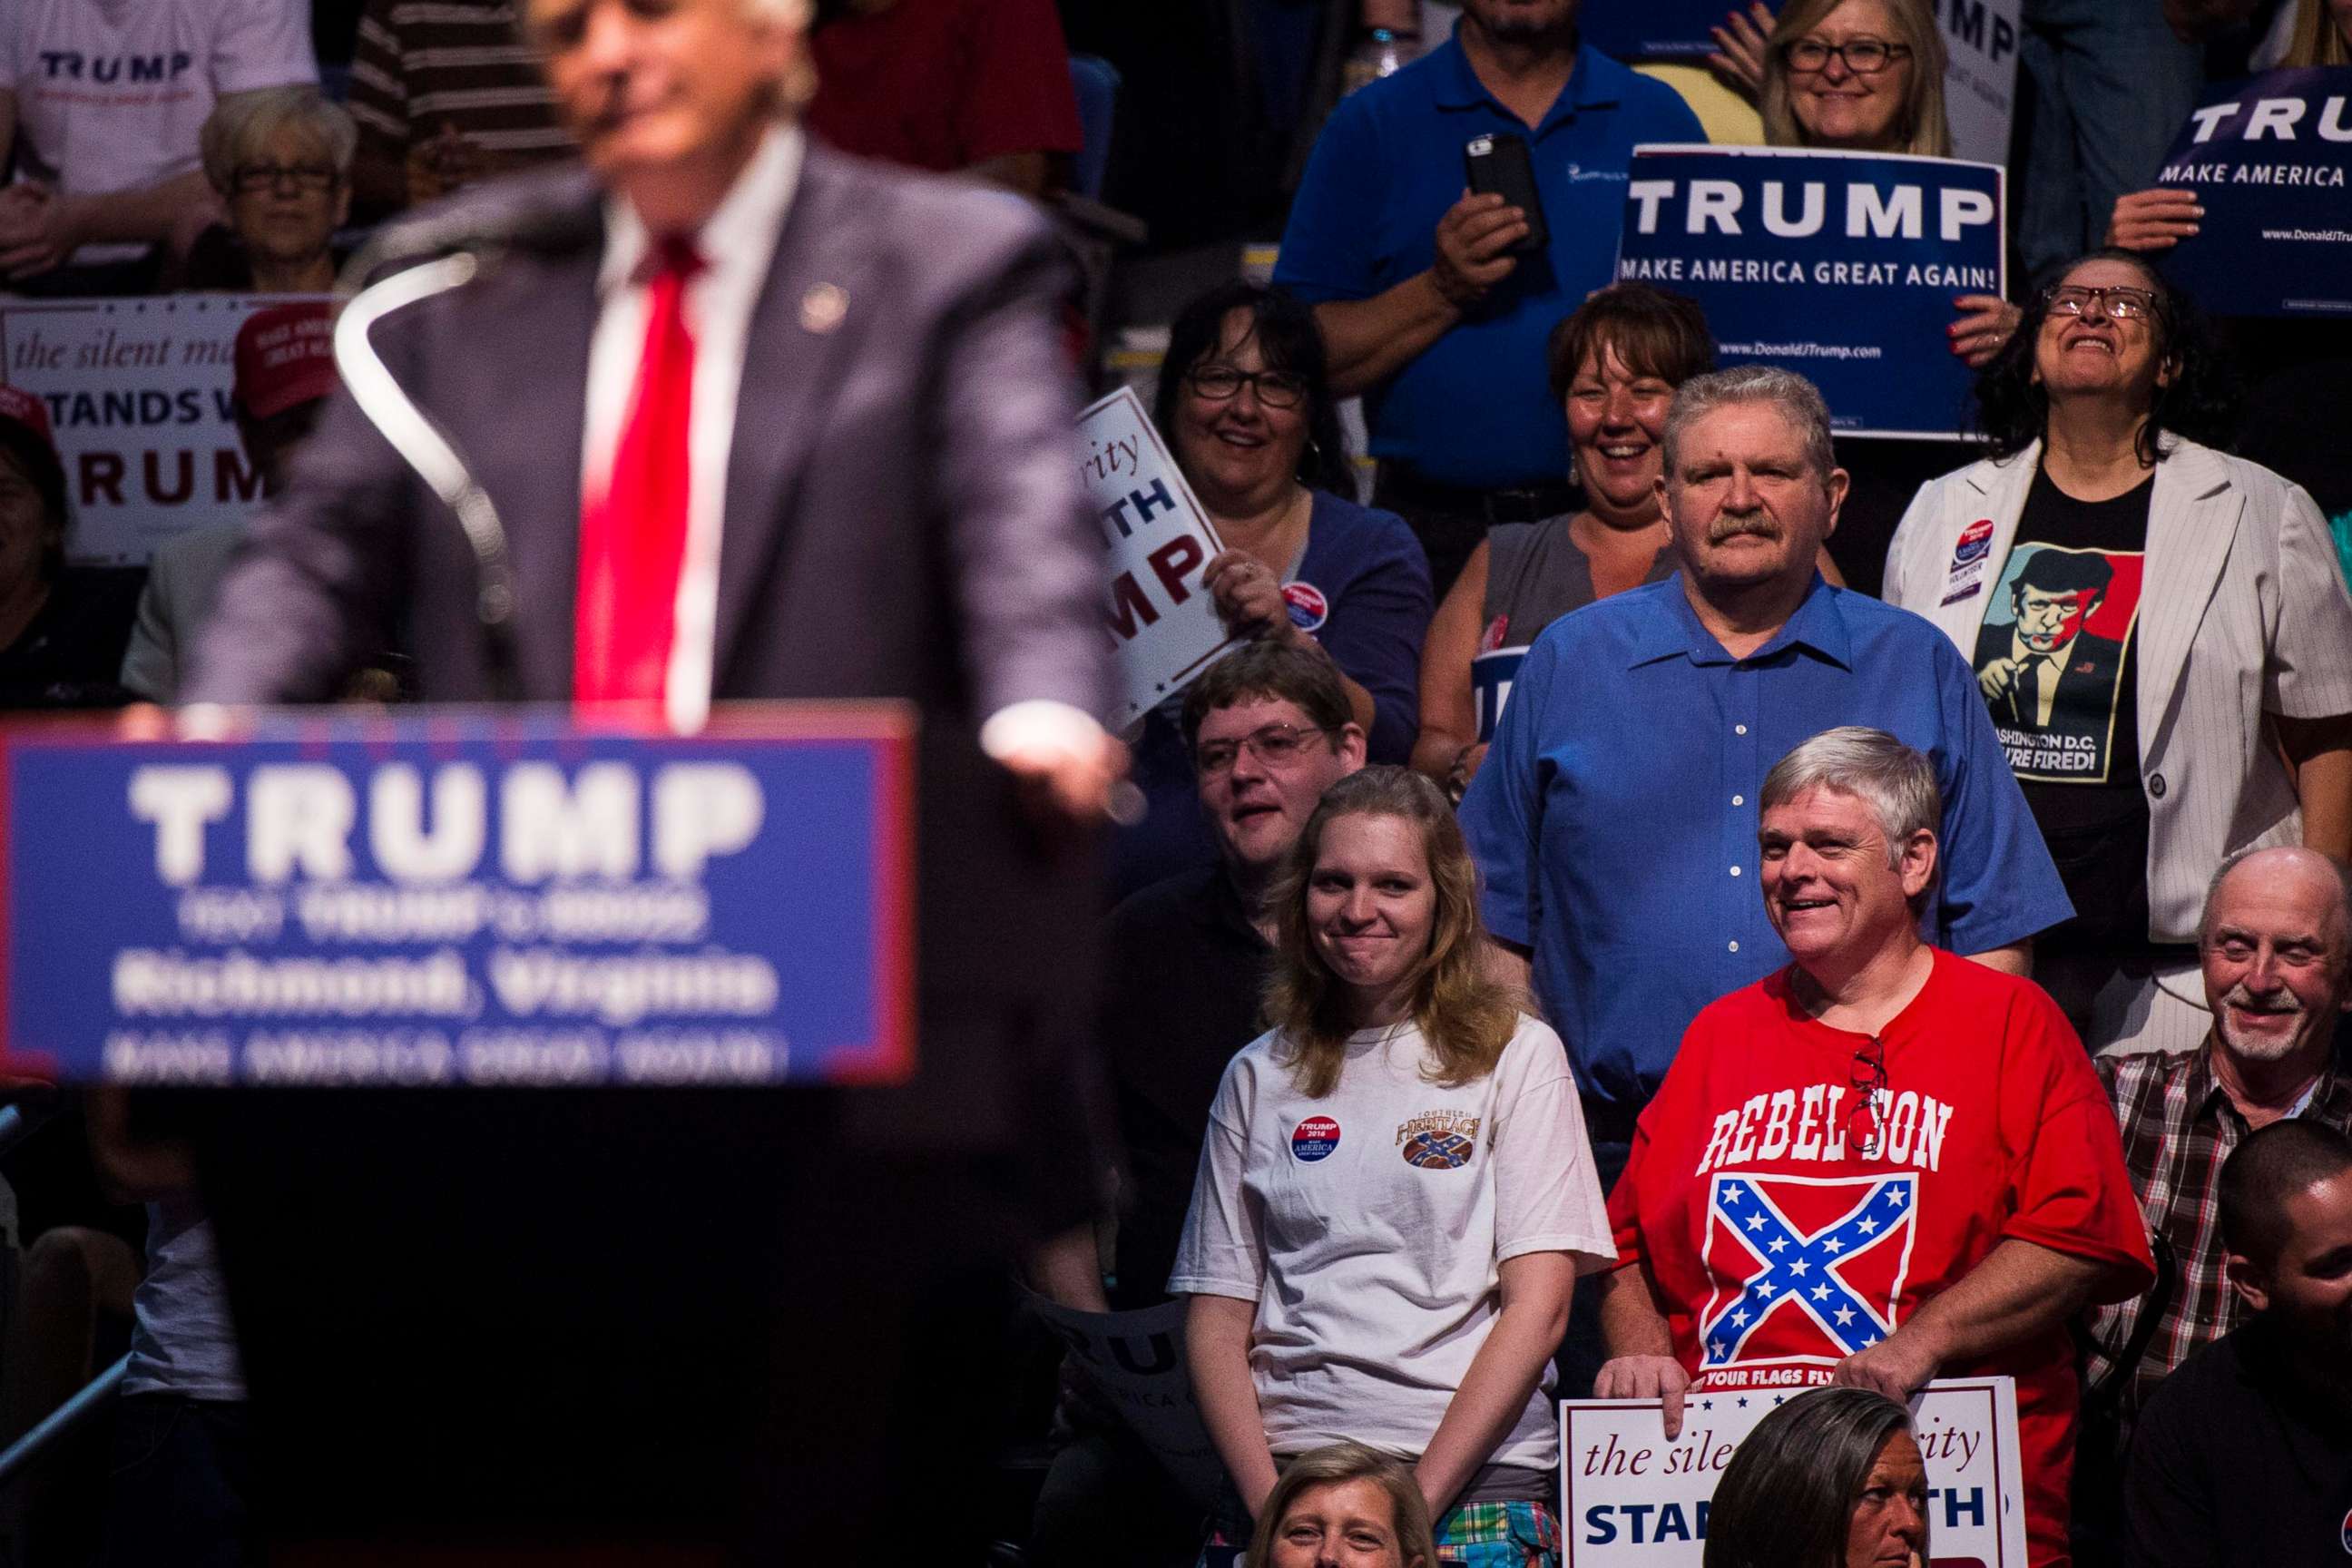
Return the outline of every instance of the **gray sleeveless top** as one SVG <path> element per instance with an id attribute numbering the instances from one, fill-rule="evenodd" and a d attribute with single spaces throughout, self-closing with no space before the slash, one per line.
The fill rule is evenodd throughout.
<path id="1" fill-rule="evenodd" d="M 1473 657 L 1472 676 L 1480 741 L 1490 741 L 1521 658 L 1541 631 L 1560 616 L 1595 602 L 1590 561 L 1570 539 L 1567 514 L 1537 522 L 1497 524 L 1486 535 L 1490 556 L 1478 652 Z M 1679 557 L 1670 546 L 1658 552 L 1643 582 L 1654 583 L 1675 574 Z"/>

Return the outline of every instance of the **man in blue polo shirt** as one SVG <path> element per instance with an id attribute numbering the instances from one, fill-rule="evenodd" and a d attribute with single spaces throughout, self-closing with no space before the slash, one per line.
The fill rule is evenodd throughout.
<path id="1" fill-rule="evenodd" d="M 1960 654 L 1925 618 L 1825 584 L 1813 569 L 1848 483 L 1833 464 L 1827 408 L 1810 381 L 1775 367 L 1746 366 L 1691 379 L 1678 392 L 1664 432 L 1663 503 L 1684 563 L 1678 576 L 1608 598 L 1554 622 L 1527 653 L 1487 758 L 1461 805 L 1461 822 L 1486 883 L 1482 910 L 1496 942 L 1531 968 L 1535 993 L 1568 1046 L 1604 1184 L 1622 1169 L 1634 1123 L 1699 1009 L 1789 962 L 1756 889 L 1759 785 L 1776 761 L 1816 732 L 1843 724 L 1882 728 L 1932 760 L 1943 803 L 1940 879 L 1920 924 L 1932 943 L 2023 973 L 2033 934 L 2071 916 L 2071 907 Z"/>
<path id="2" fill-rule="evenodd" d="M 1373 455 L 1381 460 L 1377 503 L 1408 517 L 1426 548 L 1440 597 L 1491 521 L 1532 521 L 1573 510 L 1563 408 L 1549 395 L 1545 347 L 1553 327 L 1612 275 L 1631 150 L 1636 143 L 1704 142 L 1699 122 L 1674 90 L 1577 43 L 1578 0 L 1465 0 L 1454 38 L 1419 61 L 1342 100 L 1318 140 L 1285 233 L 1275 279 L 1317 305 L 1338 391 L 1364 393 Z M 1509 132 L 1527 142 L 1549 238 L 1538 253 L 1512 253 L 1529 230 L 1523 215 L 1497 195 L 1466 195 L 1464 150 L 1474 137 Z"/>

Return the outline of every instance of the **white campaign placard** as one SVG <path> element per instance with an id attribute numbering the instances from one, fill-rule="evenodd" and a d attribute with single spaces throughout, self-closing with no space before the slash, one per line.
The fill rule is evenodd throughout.
<path id="1" fill-rule="evenodd" d="M 1194 497 L 1134 390 L 1124 386 L 1087 408 L 1076 421 L 1082 480 L 1108 546 L 1108 623 L 1118 651 L 1118 694 L 1108 722 L 1114 731 L 1129 725 L 1181 689 L 1231 644 L 1202 579 L 1207 563 L 1222 548 L 1210 520 Z"/>
<path id="2" fill-rule="evenodd" d="M 259 477 L 246 458 L 231 411 L 236 334 L 249 312 L 306 297 L 194 295 L 143 299 L 0 301 L 0 380 L 45 399 L 67 474 L 74 521 L 68 552 L 78 563 L 142 566 L 163 540 L 200 526 L 241 521 L 262 504 Z"/>
<path id="3" fill-rule="evenodd" d="M 1571 1568 L 1701 1568 L 1712 1492 L 1739 1444 L 1765 1416 L 1806 1391 L 1754 1389 L 1694 1392 L 1688 1396 L 1681 1436 L 1671 1443 L 1664 1439 L 1659 1401 L 1562 1401 L 1563 1561 Z M 1929 1556 L 1937 1564 L 1978 1563 L 1982 1568 L 2025 1568 L 2027 1556 L 2014 1383 L 2008 1376 L 1934 1380 L 1912 1402 L 1914 1434 L 1921 1448 L 1928 1482 Z"/>
<path id="4" fill-rule="evenodd" d="M 1185 1492 L 1204 1509 L 1215 1508 L 1223 1490 L 1223 1472 L 1193 1395 L 1182 1351 L 1184 1302 L 1174 1300 L 1148 1309 L 1095 1314 L 1066 1308 L 1033 1293 L 1028 1298 L 1031 1308 L 1066 1344 L 1091 1384 Z"/>
<path id="5" fill-rule="evenodd" d="M 1954 158 L 2004 164 L 2008 163 L 2019 70 L 2022 0 L 1937 0 L 1934 9 L 1943 32 L 1948 62 L 1944 80 L 1947 116 L 1954 144 Z"/>

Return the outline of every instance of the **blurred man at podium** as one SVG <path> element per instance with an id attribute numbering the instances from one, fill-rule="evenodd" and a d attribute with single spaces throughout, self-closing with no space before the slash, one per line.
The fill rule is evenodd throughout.
<path id="1" fill-rule="evenodd" d="M 402 388 L 450 437 L 501 518 L 516 589 L 509 683 L 477 612 L 477 562 L 464 531 L 347 394 L 336 402 L 227 575 L 185 696 L 218 704 L 322 700 L 386 637 L 411 652 L 425 700 L 637 704 L 688 730 L 728 699 L 904 699 L 920 710 L 919 1070 L 911 1085 L 846 1091 L 292 1091 L 219 1096 L 199 1141 L 255 1402 L 258 1518 L 320 1559 L 384 1542 L 501 1542 L 499 1561 L 565 1560 L 614 1542 L 814 1563 L 951 1561 L 988 1469 L 992 1322 L 956 1285 L 1089 1210 L 1094 1162 L 1074 1044 L 1087 1016 L 1094 909 L 1090 835 L 1123 762 L 1094 719 L 1108 689 L 1097 545 L 1079 500 L 1055 312 L 1063 279 L 1047 230 L 1016 197 L 856 163 L 811 142 L 793 121 L 808 88 L 805 0 L 525 0 L 522 9 L 586 164 L 476 189 L 424 218 L 506 235 L 474 281 L 386 317 L 371 339 Z"/>

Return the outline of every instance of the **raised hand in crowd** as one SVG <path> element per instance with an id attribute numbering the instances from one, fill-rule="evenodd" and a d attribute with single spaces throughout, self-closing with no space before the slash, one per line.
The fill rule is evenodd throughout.
<path id="1" fill-rule="evenodd" d="M 1760 0 L 1749 0 L 1745 9 L 1736 7 L 1727 14 L 1724 25 L 1708 29 L 1718 48 L 1706 57 L 1706 63 L 1724 81 L 1753 100 L 1760 93 L 1769 37 L 1775 20 L 1772 10 Z"/>
<path id="2" fill-rule="evenodd" d="M 2140 251 L 2166 250 L 2198 233 L 2204 210 L 2194 191 L 2158 187 L 2126 194 L 2116 200 L 2103 243 L 2108 246 Z"/>
<path id="3" fill-rule="evenodd" d="M 1222 620 L 1232 636 L 1250 640 L 1269 640 L 1291 646 L 1317 646 L 1293 619 L 1277 574 L 1244 550 L 1228 548 L 1209 561 L 1203 577 Z"/>
<path id="4" fill-rule="evenodd" d="M 1461 198 L 1440 219 L 1435 233 L 1435 257 L 1431 275 L 1437 289 L 1453 307 L 1466 311 L 1477 306 L 1488 291 L 1517 269 L 1517 258 L 1507 250 L 1530 232 L 1526 212 L 1495 193 L 1473 194 L 1465 189 Z"/>
<path id="5" fill-rule="evenodd" d="M 2012 335 L 2022 315 L 2019 308 L 1996 295 L 1967 294 L 1957 297 L 1954 302 L 1961 313 L 1948 329 L 1952 352 L 1974 370 L 1990 363 Z"/>

